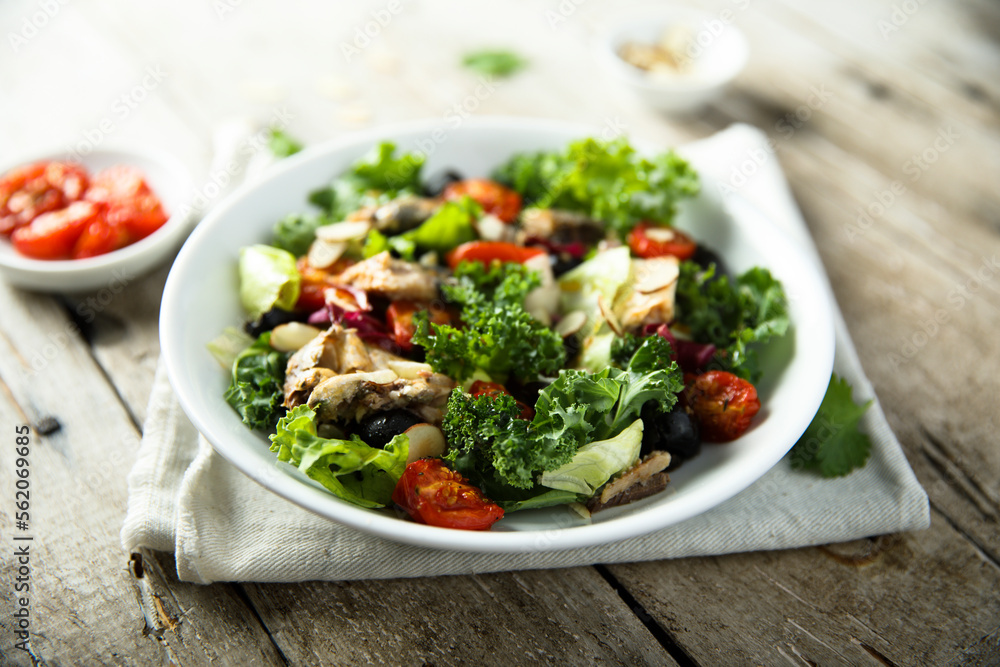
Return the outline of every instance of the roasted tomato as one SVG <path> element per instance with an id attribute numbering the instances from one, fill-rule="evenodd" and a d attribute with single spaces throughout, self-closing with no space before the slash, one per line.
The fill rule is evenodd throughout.
<path id="1" fill-rule="evenodd" d="M 489 265 L 494 260 L 504 263 L 523 263 L 530 258 L 546 254 L 545 250 L 540 248 L 520 246 L 512 243 L 493 241 L 473 241 L 458 246 L 447 254 L 446 259 L 450 268 L 454 269 L 463 261 L 478 262 Z"/>
<path id="2" fill-rule="evenodd" d="M 416 328 L 412 317 L 419 311 L 428 311 L 430 322 L 438 324 L 453 324 L 458 319 L 450 312 L 441 306 L 418 302 L 401 300 L 391 303 L 386 312 L 386 321 L 395 343 L 404 351 L 408 352 L 413 349 L 412 339 Z"/>
<path id="3" fill-rule="evenodd" d="M 166 222 L 167 216 L 159 200 L 149 187 L 140 171 L 131 166 L 115 166 L 95 174 L 85 195 L 86 200 L 102 203 L 107 206 L 106 217 L 111 224 L 119 226 L 126 231 L 131 242 L 137 241 L 153 233 Z"/>
<path id="4" fill-rule="evenodd" d="M 729 442 L 741 436 L 749 427 L 753 418 L 761 408 L 755 387 L 751 383 L 730 373 L 722 371 L 710 371 L 693 378 L 684 390 L 683 399 L 690 408 L 698 421 L 702 440 L 708 442 Z"/>
<path id="5" fill-rule="evenodd" d="M 296 266 L 301 278 L 300 294 L 295 306 L 296 310 L 308 311 L 312 312 L 323 308 L 326 304 L 325 290 L 336 285 L 335 276 L 347 268 L 352 263 L 350 259 L 342 258 L 332 266 L 325 269 L 319 269 L 310 265 L 307 256 L 298 258 Z M 343 290 L 342 298 L 357 302 L 354 296 Z M 355 304 L 359 309 L 361 304 Z"/>
<path id="6" fill-rule="evenodd" d="M 440 527 L 473 530 L 487 530 L 505 514 L 503 509 L 485 497 L 479 489 L 468 484 L 466 479 L 459 474 L 449 469 L 438 459 L 420 459 L 409 464 L 398 482 L 392 495 L 392 500 L 401 507 L 417 522 Z"/>
<path id="7" fill-rule="evenodd" d="M 130 242 L 130 237 L 126 229 L 116 221 L 110 220 L 104 215 L 99 214 L 84 230 L 74 245 L 71 255 L 72 259 L 81 259 L 105 254 L 123 247 Z"/>
<path id="8" fill-rule="evenodd" d="M 66 162 L 39 162 L 13 169 L 0 177 L 0 233 L 9 235 L 17 228 L 27 224 L 40 215 L 62 208 L 82 197 L 88 185 L 88 178 L 85 170 L 78 165 Z"/>
<path id="9" fill-rule="evenodd" d="M 688 236 L 679 230 L 646 222 L 641 222 L 628 235 L 628 244 L 635 255 L 641 258 L 650 258 L 666 256 L 673 256 L 681 260 L 690 259 L 695 253 L 698 245 Z"/>
<path id="10" fill-rule="evenodd" d="M 501 384 L 479 380 L 475 380 L 470 387 L 469 392 L 473 397 L 484 396 L 510 395 L 506 388 Z M 521 407 L 521 411 L 518 416 L 519 419 L 532 420 L 535 415 L 535 410 L 531 407 L 517 399 L 516 404 Z"/>
<path id="11" fill-rule="evenodd" d="M 507 223 L 513 223 L 521 209 L 522 201 L 520 194 L 494 181 L 487 179 L 467 179 L 450 184 L 443 190 L 442 197 L 446 200 L 453 200 L 468 196 L 474 200 L 488 213 Z"/>
<path id="12" fill-rule="evenodd" d="M 30 222 L 15 229 L 11 236 L 11 240 L 16 250 L 31 258 L 48 260 L 69 259 L 76 243 L 88 226 L 97 220 L 100 214 L 100 206 L 91 202 L 77 201 L 62 209 L 40 215 Z"/>

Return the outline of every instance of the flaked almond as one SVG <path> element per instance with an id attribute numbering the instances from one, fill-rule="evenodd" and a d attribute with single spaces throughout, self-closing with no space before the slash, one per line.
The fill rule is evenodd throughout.
<path id="1" fill-rule="evenodd" d="M 564 338 L 574 334 L 583 327 L 587 320 L 587 315 L 583 311 L 577 310 L 569 313 L 556 325 L 555 330 L 557 334 Z"/>
<path id="2" fill-rule="evenodd" d="M 433 369 L 429 364 L 405 360 L 387 360 L 386 365 L 402 379 L 412 380 L 427 376 L 433 373 Z"/>
<path id="3" fill-rule="evenodd" d="M 670 227 L 651 226 L 644 230 L 645 236 L 652 241 L 660 243 L 667 243 L 673 241 L 677 235 Z"/>
<path id="4" fill-rule="evenodd" d="M 440 427 L 425 423 L 413 425 L 404 432 L 409 438 L 407 464 L 423 458 L 440 457 L 446 452 L 446 439 Z"/>
<path id="5" fill-rule="evenodd" d="M 298 350 L 320 334 L 321 330 L 313 326 L 299 322 L 290 322 L 279 325 L 272 330 L 269 343 L 271 347 L 281 352 L 293 352 Z"/>
<path id="6" fill-rule="evenodd" d="M 389 384 L 400 378 L 394 371 L 387 369 L 382 369 L 370 372 L 358 372 L 351 375 L 353 380 L 368 382 L 380 385 Z"/>
<path id="7" fill-rule="evenodd" d="M 616 335 L 621 336 L 623 335 L 623 329 L 618 319 L 606 302 L 603 294 L 598 296 L 598 305 L 603 317 L 609 326 Z"/>
<path id="8" fill-rule="evenodd" d="M 362 239 L 367 235 L 371 228 L 371 223 L 365 220 L 357 221 L 345 221 L 323 226 L 316 229 L 316 238 L 322 240 L 332 242 L 344 242 Z"/>
<path id="9" fill-rule="evenodd" d="M 310 246 L 308 254 L 308 261 L 311 267 L 322 269 L 328 268 L 334 264 L 343 254 L 347 250 L 348 244 L 345 242 L 336 242 L 328 241 L 317 238 Z"/>
<path id="10" fill-rule="evenodd" d="M 679 268 L 677 260 L 671 257 L 665 257 L 642 261 L 641 265 L 637 260 L 635 269 L 636 275 L 635 290 L 643 294 L 654 293 L 666 288 L 673 284 L 679 278 Z"/>

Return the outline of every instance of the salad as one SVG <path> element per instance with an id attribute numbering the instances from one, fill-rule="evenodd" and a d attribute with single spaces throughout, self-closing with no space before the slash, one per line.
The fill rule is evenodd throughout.
<path id="1" fill-rule="evenodd" d="M 277 460 L 293 465 L 339 498 L 367 508 L 394 507 L 415 521 L 442 527 L 484 530 L 510 512 L 566 504 L 584 516 L 661 492 L 669 483 L 669 472 L 699 452 L 703 443 L 728 443 L 747 431 L 759 409 L 757 347 L 789 329 L 787 303 L 781 284 L 763 267 L 731 277 L 720 258 L 673 224 L 680 202 L 699 193 L 698 174 L 674 152 L 643 158 L 624 140 L 587 139 L 571 142 L 565 149 L 514 155 L 488 178 L 465 178 L 451 171 L 424 180 L 422 155 L 401 153 L 388 141 L 311 195 L 312 213 L 293 213 L 276 223 L 271 242 L 240 249 L 239 298 L 249 317 L 243 330 L 229 329 L 208 347 L 232 374 L 225 397 L 248 427 L 267 432 Z"/>

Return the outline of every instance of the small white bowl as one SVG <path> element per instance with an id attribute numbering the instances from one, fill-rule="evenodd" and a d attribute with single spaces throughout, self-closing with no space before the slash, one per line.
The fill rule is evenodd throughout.
<path id="1" fill-rule="evenodd" d="M 158 196 L 170 218 L 155 232 L 142 240 L 107 254 L 78 260 L 38 260 L 23 256 L 15 250 L 8 238 L 0 236 L 0 274 L 8 283 L 31 290 L 54 292 L 86 292 L 109 286 L 126 284 L 158 265 L 179 247 L 190 231 L 190 208 L 187 204 L 194 192 L 194 185 L 188 170 L 172 156 L 128 150 L 95 150 L 81 158 L 63 152 L 22 159 L 0 168 L 0 174 L 23 164 L 46 160 L 74 161 L 85 167 L 91 175 L 103 169 L 116 165 L 129 165 L 141 170 L 154 193 Z"/>
<path id="2" fill-rule="evenodd" d="M 715 15 L 683 8 L 655 10 L 647 15 L 637 15 L 625 20 L 608 30 L 598 42 L 598 59 L 606 71 L 649 105 L 662 111 L 679 113 L 694 111 L 720 95 L 728 84 L 744 69 L 749 57 L 748 41 L 732 23 L 734 14 L 730 9 Z M 673 26 L 686 26 L 694 35 L 686 54 L 693 59 L 690 71 L 667 74 L 647 72 L 625 61 L 619 54 L 621 47 L 629 42 L 649 44 L 658 43 L 665 30 Z"/>

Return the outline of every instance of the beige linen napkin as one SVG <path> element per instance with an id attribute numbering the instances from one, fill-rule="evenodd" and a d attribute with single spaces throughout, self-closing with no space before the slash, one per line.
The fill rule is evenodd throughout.
<path id="1" fill-rule="evenodd" d="M 925 528 L 929 523 L 928 500 L 907 462 L 876 400 L 862 421 L 874 444 L 868 465 L 843 478 L 827 480 L 810 473 L 793 471 L 785 458 L 751 487 L 708 512 L 645 536 L 606 545 L 559 551 L 505 554 L 489 554 L 442 551 L 396 543 L 325 520 L 265 490 L 222 459 L 190 423 L 179 406 L 161 364 L 157 372 L 139 454 L 129 478 L 129 506 L 121 537 L 126 553 L 145 548 L 175 553 L 179 579 L 196 582 L 231 581 L 283 582 L 408 577 L 561 567 L 798 547 L 850 540 L 872 535 Z M 700 171 L 736 188 L 815 255 L 815 250 L 766 136 L 750 126 L 738 125 L 681 150 Z M 854 385 L 856 401 L 875 397 L 838 311 L 835 371 Z"/>

